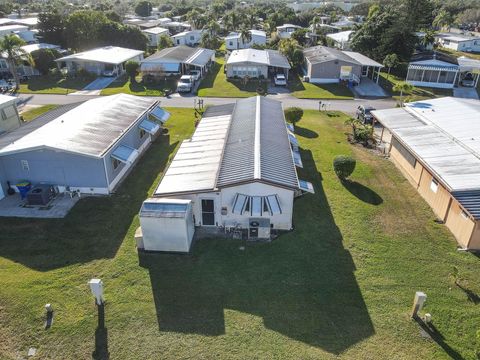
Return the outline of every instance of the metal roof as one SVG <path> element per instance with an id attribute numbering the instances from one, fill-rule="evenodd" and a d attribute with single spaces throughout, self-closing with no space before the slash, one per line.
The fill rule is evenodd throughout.
<path id="1" fill-rule="evenodd" d="M 464 56 L 457 58 L 457 60 L 461 71 L 479 71 L 480 69 L 480 60 L 468 58 Z"/>
<path id="2" fill-rule="evenodd" d="M 383 65 L 375 61 L 360 53 L 351 51 L 343 51 L 343 53 L 352 58 L 358 62 L 363 66 L 370 66 L 383 68 Z"/>
<path id="3" fill-rule="evenodd" d="M 303 50 L 305 58 L 312 64 L 322 63 L 339 60 L 346 62 L 349 62 L 353 64 L 360 65 L 358 61 L 354 59 L 341 50 L 324 46 L 316 46 L 314 47 L 307 48 Z"/>
<path id="4" fill-rule="evenodd" d="M 241 37 L 241 33 L 237 32 L 230 32 L 225 38 L 226 40 L 235 39 L 240 39 Z M 260 30 L 251 29 L 250 31 L 249 29 L 250 34 L 252 35 L 265 37 L 266 39 L 266 34 L 264 31 Z"/>
<path id="5" fill-rule="evenodd" d="M 155 99 L 124 94 L 100 97 L 78 104 L 68 111 L 60 115 L 47 113 L 45 116 L 0 137 L 0 142 L 3 146 L 0 150 L 0 156 L 43 148 L 48 148 L 96 157 L 100 157 L 118 141 L 133 124 L 158 103 Z"/>
<path id="6" fill-rule="evenodd" d="M 197 66 L 205 66 L 215 55 L 215 51 L 210 49 L 198 48 L 197 47 L 197 51 L 194 54 L 184 61 L 185 65 L 186 64 Z"/>
<path id="7" fill-rule="evenodd" d="M 197 66 L 205 66 L 215 53 L 215 51 L 213 50 L 201 48 L 194 48 L 182 45 L 174 47 L 168 48 L 163 49 L 144 59 L 141 63 L 142 65 L 151 63 L 164 62 L 176 62 L 194 65 Z"/>
<path id="8" fill-rule="evenodd" d="M 14 103 L 17 99 L 17 98 L 13 96 L 0 94 L 0 105 L 14 101 Z"/>
<path id="9" fill-rule="evenodd" d="M 205 112 L 192 138 L 183 142 L 156 190 L 155 195 L 162 195 L 208 191 L 245 182 L 261 181 L 285 187 L 298 189 L 298 181 L 281 102 L 259 96 L 250 98 L 237 100 L 236 104 L 222 105 L 209 107 Z"/>
<path id="10" fill-rule="evenodd" d="M 325 35 L 330 38 L 336 42 L 342 43 L 344 42 L 348 42 L 352 33 L 354 33 L 354 31 L 350 30 L 348 31 L 344 31 L 336 33 L 329 34 Z"/>
<path id="11" fill-rule="evenodd" d="M 480 101 L 476 100 L 448 97 L 420 101 L 407 104 L 404 108 L 371 111 L 375 118 L 392 132 L 392 134 L 414 154 L 416 158 L 420 161 L 452 192 L 472 190 L 480 190 Z"/>
<path id="12" fill-rule="evenodd" d="M 201 30 L 187 30 L 174 35 L 171 37 L 174 38 L 188 36 L 193 33 L 193 34 L 197 34 L 197 35 L 201 36 L 203 31 Z M 169 23 L 171 24 L 167 24 L 167 26 L 172 24 L 174 23 Z M 182 23 L 180 23 L 178 24 L 182 25 Z"/>
<path id="13" fill-rule="evenodd" d="M 227 64 L 237 64 L 246 62 L 270 66 L 285 68 L 290 69 L 290 65 L 287 59 L 284 55 L 277 51 L 268 49 L 269 50 L 260 50 L 250 48 L 246 49 L 235 50 L 232 52 L 227 60 Z"/>
<path id="14" fill-rule="evenodd" d="M 454 197 L 469 214 L 476 220 L 480 220 L 480 191 L 466 191 L 462 192 L 457 192 L 451 193 Z"/>
<path id="15" fill-rule="evenodd" d="M 157 34 L 168 33 L 169 30 L 161 27 L 153 27 L 148 29 L 142 30 L 142 32 L 150 34 Z"/>
<path id="16" fill-rule="evenodd" d="M 85 61 L 98 62 L 112 64 L 118 64 L 122 63 L 142 54 L 143 54 L 143 51 L 119 47 L 111 46 L 107 46 L 105 47 L 99 48 L 70 55 L 54 60 L 60 62 L 68 60 L 73 61 Z"/>

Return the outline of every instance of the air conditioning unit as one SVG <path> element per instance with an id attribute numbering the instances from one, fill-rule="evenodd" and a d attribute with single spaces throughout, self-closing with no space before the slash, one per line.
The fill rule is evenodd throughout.
<path id="1" fill-rule="evenodd" d="M 250 218 L 249 221 L 249 239 L 253 240 L 258 239 L 270 239 L 271 232 L 270 219 L 266 218 Z"/>
<path id="2" fill-rule="evenodd" d="M 303 81 L 305 82 L 309 82 L 310 80 L 309 76 L 303 76 Z"/>

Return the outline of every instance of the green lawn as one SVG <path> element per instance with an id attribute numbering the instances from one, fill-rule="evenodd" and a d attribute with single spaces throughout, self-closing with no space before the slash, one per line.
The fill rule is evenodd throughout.
<path id="1" fill-rule="evenodd" d="M 42 105 L 44 106 L 40 106 L 29 109 L 31 110 L 24 111 L 20 114 L 25 122 L 28 122 L 49 111 L 54 109 L 58 107 L 57 105 Z"/>
<path id="2" fill-rule="evenodd" d="M 20 84 L 19 93 L 35 93 L 58 94 L 66 94 L 80 90 L 81 90 L 93 80 L 93 78 L 66 78 L 66 79 L 55 77 L 49 76 L 39 76 L 33 77 L 26 83 Z"/>
<path id="3" fill-rule="evenodd" d="M 414 87 L 412 92 L 408 93 L 404 93 L 403 101 L 417 101 L 421 100 L 447 96 L 453 96 L 453 90 L 449 89 L 445 89 L 422 87 Z M 393 98 L 399 100 L 400 98 L 400 92 L 395 92 L 391 89 L 398 83 L 403 82 L 406 80 L 405 79 L 391 74 L 388 77 L 387 73 L 381 72 L 380 75 L 379 84 L 392 95 Z"/>
<path id="4" fill-rule="evenodd" d="M 453 266 L 458 267 L 462 285 L 474 294 L 479 294 L 479 258 L 471 254 L 457 251 L 454 239 L 444 226 L 435 223 L 432 211 L 390 162 L 363 149 L 351 146 L 346 140 L 343 114 L 307 111 L 297 126 L 297 135 L 301 145 L 304 167 L 299 176 L 314 183 L 316 195 L 307 194 L 295 201 L 294 230 L 269 243 L 255 244 L 231 240 L 203 240 L 196 243 L 191 255 L 148 254 L 137 257 L 133 236 L 139 224 L 137 214 L 141 203 L 154 189 L 180 141 L 193 133 L 193 109 L 168 109 L 173 114 L 168 124 L 170 132 L 156 141 L 114 196 L 81 199 L 66 219 L 58 220 L 0 219 L 0 267 L 2 276 L 0 298 L 0 359 L 23 358 L 31 345 L 38 349 L 36 359 L 105 359 L 107 351 L 112 359 L 448 359 L 474 359 L 474 332 L 480 328 L 480 313 L 477 307 L 449 276 Z M 424 290 L 428 296 L 425 311 L 432 313 L 437 342 L 422 337 L 418 325 L 408 318 L 414 292 Z M 353 154 L 359 162 L 350 183 L 343 184 L 335 177 L 331 164 L 336 154 Z M 86 282 L 93 277 L 101 277 L 105 285 L 105 328 L 97 328 L 96 309 Z M 43 330 L 44 304 L 51 302 L 56 312 L 53 328 Z"/>
<path id="5" fill-rule="evenodd" d="M 458 51 L 451 49 L 441 47 L 437 49 L 437 50 L 453 56 L 457 58 L 463 56 L 474 59 L 480 60 L 480 54 L 478 53 L 470 53 Z"/>
<path id="6" fill-rule="evenodd" d="M 334 99 L 338 100 L 349 99 L 353 99 L 353 93 L 345 86 L 338 84 L 315 84 L 303 82 L 298 75 L 291 72 L 289 79 L 289 84 L 288 86 L 293 96 L 303 99 Z"/>
<path id="7" fill-rule="evenodd" d="M 178 79 L 176 77 L 167 80 L 145 85 L 142 81 L 140 76 L 137 78 L 135 84 L 131 82 L 128 76 L 124 75 L 117 79 L 113 82 L 106 88 L 101 91 L 101 95 L 111 95 L 115 94 L 124 93 L 135 95 L 154 96 L 164 96 L 164 89 L 170 89 L 173 93 L 176 89 L 177 81 Z"/>
<path id="8" fill-rule="evenodd" d="M 198 89 L 198 96 L 205 97 L 227 97 L 240 98 L 253 96 L 257 94 L 257 90 L 260 86 L 265 92 L 267 89 L 267 80 L 251 80 L 245 84 L 241 79 L 233 79 L 227 80 L 223 70 L 224 64 L 224 58 L 217 58 L 215 63 L 209 72 L 202 81 Z"/>

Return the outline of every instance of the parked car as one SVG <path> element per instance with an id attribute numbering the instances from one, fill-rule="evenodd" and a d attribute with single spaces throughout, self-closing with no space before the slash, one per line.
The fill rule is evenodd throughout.
<path id="1" fill-rule="evenodd" d="M 193 88 L 194 81 L 193 76 L 189 75 L 183 75 L 179 80 L 177 86 L 177 92 L 191 92 Z"/>
<path id="2" fill-rule="evenodd" d="M 465 87 L 474 87 L 475 85 L 474 78 L 473 74 L 469 72 L 468 74 L 467 72 L 461 81 L 461 85 Z"/>
<path id="3" fill-rule="evenodd" d="M 201 74 L 199 70 L 190 70 L 188 74 L 189 76 L 190 74 L 193 78 L 195 82 L 196 81 L 200 80 L 201 76 Z"/>
<path id="4" fill-rule="evenodd" d="M 356 118 L 361 121 L 365 124 L 369 124 L 373 123 L 373 115 L 370 113 L 376 109 L 370 106 L 361 105 L 357 107 L 356 114 Z"/>
<path id="5" fill-rule="evenodd" d="M 286 80 L 285 75 L 281 74 L 277 74 L 274 76 L 274 80 L 275 86 L 285 86 L 287 85 L 287 81 Z"/>

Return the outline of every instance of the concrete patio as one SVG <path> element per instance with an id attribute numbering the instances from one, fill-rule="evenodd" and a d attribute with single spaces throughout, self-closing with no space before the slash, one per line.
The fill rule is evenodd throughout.
<path id="1" fill-rule="evenodd" d="M 382 87 L 375 82 L 368 78 L 362 76 L 360 84 L 356 86 L 352 87 L 352 91 L 355 93 L 356 97 L 363 98 L 385 98 L 389 96 Z"/>
<path id="2" fill-rule="evenodd" d="M 26 201 L 21 199 L 20 195 L 17 193 L 10 196 L 7 195 L 4 199 L 0 200 L 0 217 L 11 217 L 34 218 L 64 218 L 73 207 L 79 200 L 78 195 L 72 198 L 68 195 L 62 194 L 57 195 L 48 205 L 36 206 L 26 205 Z"/>

